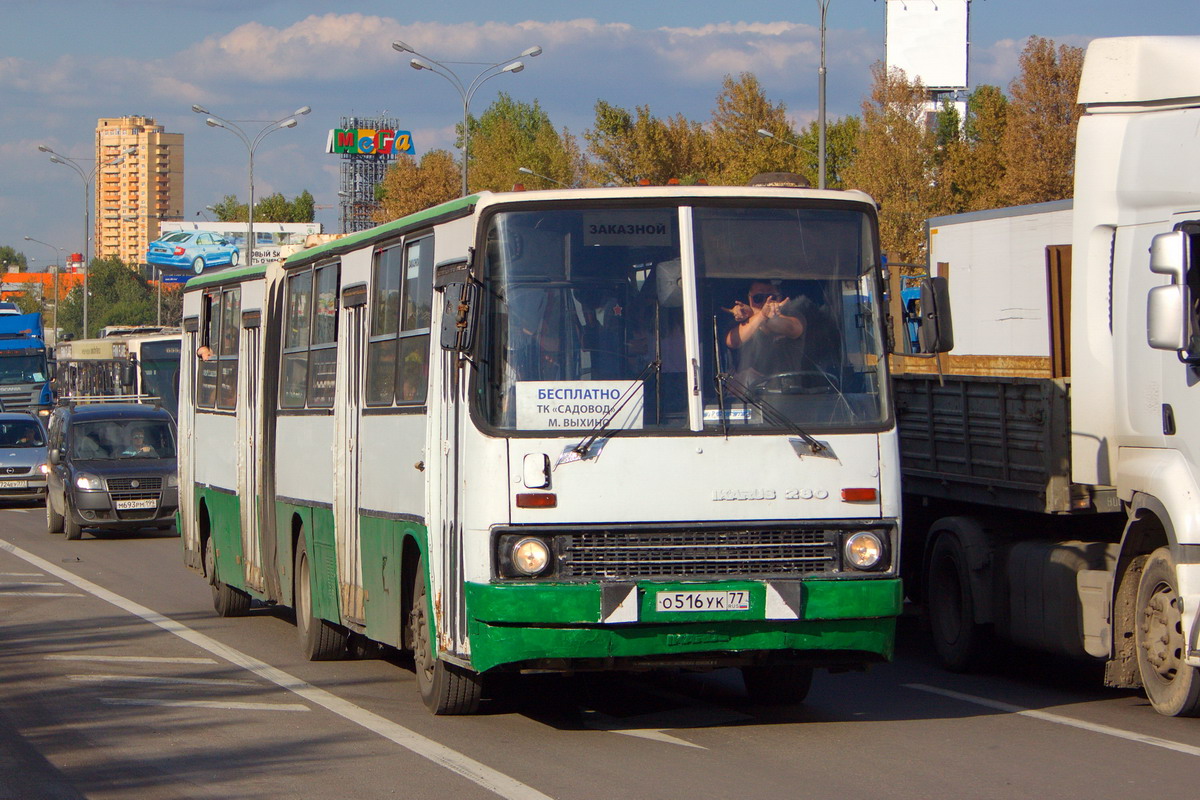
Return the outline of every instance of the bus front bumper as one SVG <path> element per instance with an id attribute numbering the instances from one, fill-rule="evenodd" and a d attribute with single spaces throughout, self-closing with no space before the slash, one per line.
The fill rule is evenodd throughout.
<path id="1" fill-rule="evenodd" d="M 589 669 L 673 666 L 705 668 L 746 665 L 763 659 L 820 665 L 853 667 L 892 658 L 896 623 L 902 607 L 902 590 L 899 578 L 783 581 L 722 581 L 702 583 L 560 584 L 509 583 L 499 584 L 467 583 L 466 598 L 472 669 L 482 672 L 500 666 L 536 669 Z M 721 598 L 745 598 L 719 610 L 686 610 L 707 602 L 722 606 Z M 685 610 L 665 610 L 682 603 Z"/>

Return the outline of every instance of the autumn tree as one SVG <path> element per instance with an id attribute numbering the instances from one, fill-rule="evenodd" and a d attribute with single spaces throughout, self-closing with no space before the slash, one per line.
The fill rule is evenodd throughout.
<path id="1" fill-rule="evenodd" d="M 1006 169 L 1001 145 L 1007 121 L 1008 100 L 997 86 L 983 85 L 976 88 L 969 96 L 962 134 L 944 145 L 939 179 L 945 191 L 941 213 L 956 213 L 997 207 L 1003 204 L 1000 188 Z"/>
<path id="2" fill-rule="evenodd" d="M 1072 197 L 1073 190 L 1073 166 L 1076 126 L 1082 110 L 1076 103 L 1084 53 L 1083 49 L 1064 45 L 1056 46 L 1052 40 L 1034 36 L 1028 40 L 1020 58 L 1020 73 L 1010 86 L 1011 101 L 1000 146 L 1006 168 L 1000 187 L 1000 193 L 1005 203 L 1011 205 L 1049 201 Z"/>
<path id="3" fill-rule="evenodd" d="M 536 100 L 532 104 L 515 100 L 505 92 L 477 118 L 469 118 L 470 136 L 468 181 L 470 190 L 509 191 L 515 183 L 524 181 L 519 168 L 524 167 L 547 177 L 556 182 L 570 186 L 576 184 L 582 164 L 578 145 L 568 131 L 555 129 L 548 115 Z"/>
<path id="4" fill-rule="evenodd" d="M 648 106 L 639 106 L 632 112 L 601 100 L 596 103 L 594 126 L 584 133 L 591 159 L 587 169 L 587 182 L 594 184 L 636 185 L 642 178 L 653 184 L 664 184 L 673 178 L 687 185 L 708 178 L 711 166 L 709 139 L 701 124 L 687 120 L 681 113 L 666 119 L 654 118 Z"/>
<path id="5" fill-rule="evenodd" d="M 883 247 L 899 260 L 917 262 L 925 258 L 924 221 L 939 210 L 939 187 L 936 180 L 936 134 L 925 123 L 925 101 L 927 93 L 920 81 L 910 82 L 901 70 L 888 70 L 881 61 L 872 66 L 873 83 L 869 97 L 862 103 L 862 115 L 855 159 L 846 171 L 845 180 L 849 186 L 867 191 L 880 205 L 880 233 Z"/>
<path id="6" fill-rule="evenodd" d="M 723 90 L 718 96 L 710 125 L 713 151 L 718 163 L 713 182 L 731 185 L 745 185 L 754 175 L 764 172 L 788 171 L 814 174 L 815 157 L 797 148 L 796 136 L 788 120 L 784 103 L 771 103 L 757 78 L 751 73 L 743 73 L 736 78 L 725 76 Z M 775 138 L 769 139 L 758 134 L 759 129 L 768 130 Z"/>
<path id="7" fill-rule="evenodd" d="M 413 156 L 401 155 L 387 171 L 381 183 L 376 188 L 376 197 L 381 207 L 372 216 L 374 221 L 380 223 L 396 219 L 457 197 L 460 193 L 461 175 L 453 155 L 443 149 L 427 151 L 419 161 Z"/>
<path id="8" fill-rule="evenodd" d="M 314 198 L 308 190 L 304 190 L 290 201 L 279 192 L 260 199 L 255 204 L 254 221 L 290 223 L 313 222 L 315 214 L 315 205 Z M 239 201 L 236 195 L 229 194 L 211 207 L 218 220 L 224 222 L 245 222 L 247 218 L 247 204 Z"/>

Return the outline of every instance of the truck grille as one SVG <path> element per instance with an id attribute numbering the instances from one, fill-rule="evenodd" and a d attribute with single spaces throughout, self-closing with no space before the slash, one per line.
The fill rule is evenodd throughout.
<path id="1" fill-rule="evenodd" d="M 558 578 L 574 579 L 729 578 L 762 578 L 795 576 L 834 571 L 837 567 L 837 547 L 840 531 L 819 529 L 813 530 L 686 529 L 649 531 L 603 530 L 576 532 L 554 537 L 559 566 Z"/>

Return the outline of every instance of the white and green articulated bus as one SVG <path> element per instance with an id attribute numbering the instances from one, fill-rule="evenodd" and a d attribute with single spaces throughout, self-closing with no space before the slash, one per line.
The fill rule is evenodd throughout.
<path id="1" fill-rule="evenodd" d="M 209 580 L 219 614 L 237 616 L 255 600 L 294 607 L 301 644 L 308 658 L 337 658 L 351 632 L 413 653 L 418 689 L 433 713 L 471 713 L 478 708 L 483 678 L 497 672 L 741 668 L 749 694 L 767 701 L 802 700 L 815 667 L 854 668 L 890 658 L 903 595 L 897 571 L 900 497 L 897 437 L 889 392 L 875 203 L 863 193 L 783 188 L 701 186 L 479 193 L 299 252 L 281 263 L 208 273 L 186 284 L 180 423 L 181 520 L 186 564 Z"/>

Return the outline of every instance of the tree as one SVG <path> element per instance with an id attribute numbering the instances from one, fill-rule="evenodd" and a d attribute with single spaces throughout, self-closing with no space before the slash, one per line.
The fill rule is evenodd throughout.
<path id="1" fill-rule="evenodd" d="M 1056 47 L 1052 40 L 1034 36 L 1028 40 L 1020 58 L 1020 73 L 1010 86 L 1011 101 L 1001 145 L 1006 170 L 1001 185 L 1001 196 L 1010 205 L 1050 201 L 1072 197 L 1073 190 L 1073 166 L 1076 126 L 1083 109 L 1076 104 L 1084 53 L 1083 49 L 1064 45 Z"/>
<path id="2" fill-rule="evenodd" d="M 967 101 L 967 115 L 964 123 L 962 136 L 947 145 L 944 158 L 941 163 L 941 181 L 946 191 L 944 213 L 956 213 L 997 207 L 1003 204 L 1000 188 L 1006 169 L 1001 145 L 1007 121 L 1008 101 L 998 86 L 982 85 L 973 90 Z"/>
<path id="3" fill-rule="evenodd" d="M 831 123 L 827 122 L 826 131 L 826 187 L 832 189 L 848 188 L 844 177 L 855 157 L 861 122 L 857 116 L 848 115 Z M 814 120 L 798 135 L 796 143 L 807 151 L 811 170 L 802 172 L 814 187 L 819 186 L 819 163 L 816 156 L 819 151 L 819 122 Z"/>
<path id="4" fill-rule="evenodd" d="M 380 203 L 380 209 L 373 214 L 373 219 L 380 223 L 390 221 L 460 196 L 461 174 L 453 156 L 447 151 L 438 149 L 426 152 L 418 162 L 413 156 L 401 155 L 388 170 L 376 191 L 376 198 Z"/>
<path id="5" fill-rule="evenodd" d="M 765 172 L 789 171 L 815 176 L 815 147 L 810 154 L 796 148 L 796 136 L 787 118 L 785 104 L 770 102 L 757 78 L 751 73 L 743 73 L 736 80 L 727 74 L 710 123 L 712 148 L 718 163 L 712 182 L 730 185 L 745 185 L 754 175 Z M 767 139 L 756 132 L 762 128 L 773 134 L 774 139 Z"/>
<path id="6" fill-rule="evenodd" d="M 938 212 L 941 191 L 936 179 L 936 135 L 925 123 L 925 89 L 919 81 L 910 82 L 901 70 L 888 70 L 881 61 L 872 66 L 873 84 L 869 98 L 863 102 L 856 156 L 845 177 L 849 185 L 867 191 L 880 205 L 880 232 L 883 248 L 900 261 L 920 262 L 925 254 L 924 221 Z"/>
<path id="7" fill-rule="evenodd" d="M 291 201 L 279 192 L 260 199 L 255 204 L 255 221 L 288 223 L 295 222 L 312 222 L 315 214 L 315 205 L 313 197 L 307 189 Z M 245 222 L 247 218 L 247 204 L 239 202 L 236 195 L 227 195 L 219 202 L 211 207 L 220 222 Z"/>
<path id="8" fill-rule="evenodd" d="M 664 184 L 673 178 L 685 184 L 708 178 L 712 169 L 710 138 L 701 125 L 690 121 L 679 114 L 665 120 L 653 117 L 648 106 L 638 106 L 633 113 L 600 100 L 596 103 L 594 127 L 584 133 L 592 159 L 587 168 L 588 182 L 596 184 L 636 185 L 642 178 L 653 184 Z"/>
<path id="9" fill-rule="evenodd" d="M 24 253 L 16 251 L 13 247 L 6 245 L 0 247 L 0 265 L 4 265 L 2 271 L 17 272 L 28 271 L 28 265 L 27 258 Z"/>
<path id="10" fill-rule="evenodd" d="M 151 325 L 157 322 L 156 293 L 145 279 L 118 258 L 93 259 L 88 279 L 90 298 L 88 316 L 88 331 L 83 331 L 83 285 L 78 286 L 69 293 L 58 308 L 58 325 L 63 331 L 79 338 L 91 338 L 97 335 L 100 328 L 109 325 Z"/>
<path id="11" fill-rule="evenodd" d="M 469 118 L 470 134 L 469 161 L 469 187 L 472 192 L 483 190 L 506 191 L 523 178 L 517 168 L 525 167 L 563 184 L 575 185 L 581 164 L 578 146 L 572 136 L 565 129 L 560 132 L 555 129 L 549 117 L 536 100 L 531 104 L 515 100 L 506 93 L 500 93 L 497 99 L 477 118 Z"/>

